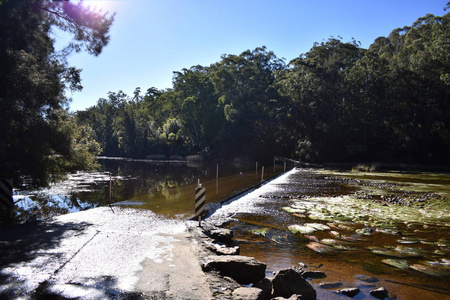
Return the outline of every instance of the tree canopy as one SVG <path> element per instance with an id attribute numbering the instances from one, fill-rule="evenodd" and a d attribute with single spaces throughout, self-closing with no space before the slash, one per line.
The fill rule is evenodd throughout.
<path id="1" fill-rule="evenodd" d="M 208 66 L 195 66 L 174 72 L 172 88 L 166 90 L 148 89 L 144 96 L 139 87 L 132 98 L 122 92 L 108 94 L 108 99 L 100 99 L 96 105 L 77 114 L 78 123 L 92 126 L 105 155 L 141 157 L 199 154 L 208 157 L 225 159 L 234 157 L 263 159 L 276 155 L 284 155 L 316 162 L 373 161 L 423 163 L 450 161 L 448 154 L 450 150 L 450 75 L 449 13 L 442 16 L 426 15 L 409 26 L 393 30 L 389 36 L 377 38 L 368 49 L 363 49 L 357 41 L 344 42 L 339 38 L 333 38 L 314 44 L 312 48 L 287 64 L 264 46 L 236 55 L 223 55 L 219 61 Z"/>
<path id="2" fill-rule="evenodd" d="M 81 90 L 80 70 L 67 64 L 67 55 L 74 51 L 85 51 L 98 56 L 109 41 L 108 32 L 115 16 L 90 9 L 81 2 L 30 0 L 2 0 L 0 4 L 0 114 L 0 177 L 14 179 L 16 183 L 22 181 L 26 175 L 36 184 L 45 184 L 53 173 L 79 168 L 88 168 L 95 158 L 96 152 L 101 150 L 89 136 L 90 129 L 86 126 L 78 127 L 68 112 L 68 101 L 64 95 L 64 89 Z M 55 51 L 52 32 L 57 28 L 71 34 L 73 38 L 71 43 L 61 51 Z"/>

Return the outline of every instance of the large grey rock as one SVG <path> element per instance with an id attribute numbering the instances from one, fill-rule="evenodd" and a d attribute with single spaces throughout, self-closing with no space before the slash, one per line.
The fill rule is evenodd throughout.
<path id="1" fill-rule="evenodd" d="M 260 281 L 265 278 L 266 264 L 258 261 L 252 257 L 241 256 L 233 255 L 227 256 L 210 256 L 207 260 L 202 266 L 203 270 L 207 272 L 214 270 L 219 271 L 222 275 L 231 277 L 239 283 L 242 284 L 246 284 L 255 283 Z"/>
<path id="2" fill-rule="evenodd" d="M 296 294 L 301 295 L 303 300 L 315 300 L 317 296 L 316 297 L 316 292 L 309 282 L 299 273 L 292 269 L 288 269 L 284 270 L 281 270 L 277 272 L 272 280 L 273 290 L 273 297 L 283 297 L 288 298 Z"/>
<path id="3" fill-rule="evenodd" d="M 265 300 L 264 294 L 262 290 L 258 288 L 252 287 L 241 287 L 233 291 L 232 296 L 233 300 Z"/>

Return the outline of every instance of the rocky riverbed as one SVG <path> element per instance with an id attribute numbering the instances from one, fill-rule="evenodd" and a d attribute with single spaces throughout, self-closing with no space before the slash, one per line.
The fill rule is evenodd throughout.
<path id="1" fill-rule="evenodd" d="M 422 299 L 443 299 L 450 296 L 447 283 L 450 271 L 449 254 L 450 214 L 448 198 L 450 190 L 450 178 L 447 174 L 359 173 L 337 172 L 326 170 L 303 170 L 293 171 L 216 211 L 210 218 L 211 223 L 234 231 L 234 246 L 239 246 L 241 254 L 253 257 L 267 264 L 267 278 L 274 277 L 273 273 L 288 269 L 308 266 L 309 274 L 319 273 L 322 278 L 309 277 L 310 282 L 316 290 L 319 299 L 330 299 L 352 296 L 358 299 L 373 299 L 377 297 L 405 299 L 415 299 L 419 293 Z"/>

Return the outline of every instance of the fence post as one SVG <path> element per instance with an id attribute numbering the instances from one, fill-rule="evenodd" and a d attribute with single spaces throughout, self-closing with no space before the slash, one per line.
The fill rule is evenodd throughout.
<path id="1" fill-rule="evenodd" d="M 261 179 L 261 183 L 264 179 L 264 166 L 262 166 L 262 170 Z"/>

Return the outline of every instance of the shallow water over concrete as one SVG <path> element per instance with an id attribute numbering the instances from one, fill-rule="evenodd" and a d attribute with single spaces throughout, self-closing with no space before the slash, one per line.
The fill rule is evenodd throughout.
<path id="1" fill-rule="evenodd" d="M 16 189 L 14 194 L 19 220 L 23 222 L 75 212 L 106 205 L 110 203 L 117 206 L 143 209 L 147 209 L 170 218 L 176 217 L 185 218 L 193 213 L 194 205 L 194 194 L 198 179 L 207 190 L 206 195 L 207 203 L 220 201 L 252 186 L 279 174 L 283 171 L 283 166 L 266 167 L 263 178 L 261 172 L 261 163 L 256 170 L 256 163 L 235 163 L 163 162 L 144 160 L 100 159 L 101 169 L 97 172 L 80 172 L 68 175 L 66 179 L 53 184 L 48 188 L 36 190 Z"/>
<path id="2" fill-rule="evenodd" d="M 305 263 L 312 270 L 324 271 L 328 277 L 324 279 L 313 279 L 313 283 L 340 281 L 343 287 L 358 287 L 362 290 L 356 299 L 374 299 L 368 294 L 371 288 L 356 275 L 366 275 L 375 277 L 377 281 L 368 285 L 383 286 L 389 291 L 391 296 L 400 299 L 445 299 L 450 297 L 448 282 L 450 275 L 450 214 L 448 193 L 450 186 L 450 176 L 445 174 L 402 174 L 398 173 L 358 174 L 308 170 L 297 170 L 284 175 L 265 186 L 220 209 L 209 220 L 218 223 L 232 217 L 233 221 L 226 226 L 235 231 L 235 236 L 241 248 L 241 254 L 255 257 L 268 264 L 268 268 L 273 271 Z M 324 289 L 316 285 L 320 299 L 336 299 L 335 289 Z"/>

